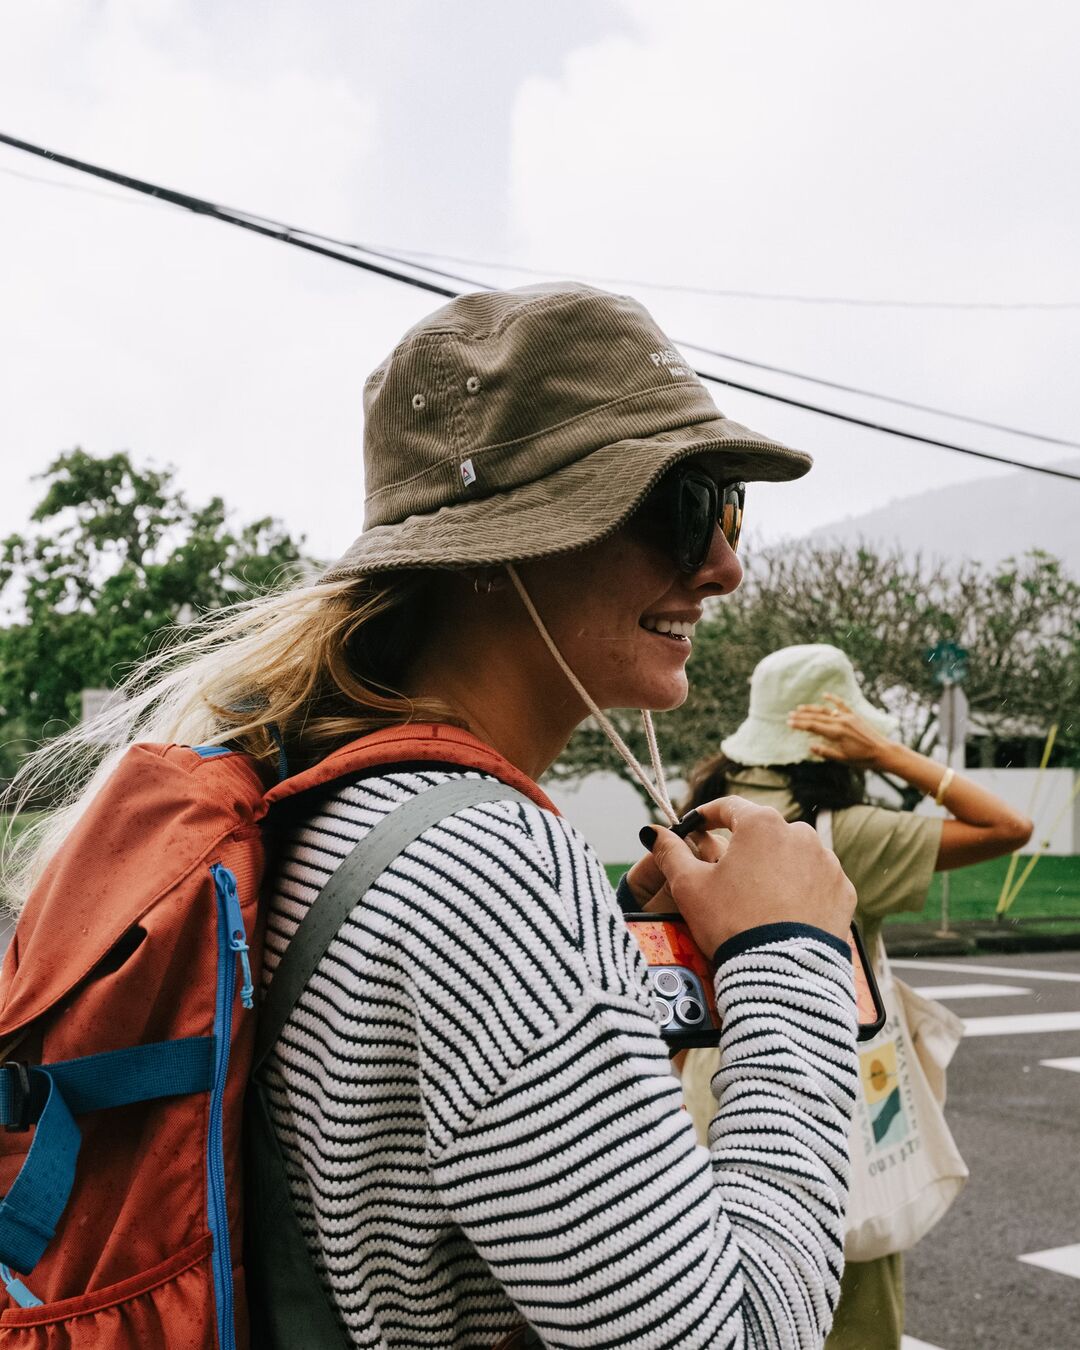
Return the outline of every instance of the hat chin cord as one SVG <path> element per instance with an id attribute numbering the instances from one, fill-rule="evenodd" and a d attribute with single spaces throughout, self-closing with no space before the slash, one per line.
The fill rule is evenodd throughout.
<path id="1" fill-rule="evenodd" d="M 565 675 L 634 777 L 642 786 L 672 826 L 678 822 L 679 816 L 670 799 L 651 714 L 648 710 L 641 710 L 655 781 L 651 779 L 623 740 L 610 720 L 596 704 L 563 657 L 537 611 L 514 565 L 507 562 L 506 569 L 525 608 L 546 646 Z"/>

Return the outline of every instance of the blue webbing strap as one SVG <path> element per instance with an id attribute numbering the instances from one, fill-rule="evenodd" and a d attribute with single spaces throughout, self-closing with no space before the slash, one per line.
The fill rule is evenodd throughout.
<path id="1" fill-rule="evenodd" d="M 195 1037 L 134 1047 L 46 1065 L 3 1065 L 0 1074 L 0 1124 L 17 1129 L 36 1122 L 35 1136 L 20 1171 L 0 1205 L 0 1262 L 23 1274 L 31 1272 L 54 1234 L 71 1192 L 82 1135 L 73 1117 L 79 1113 L 211 1089 L 214 1058 L 214 1037 Z M 31 1100 L 25 1099 L 27 1082 Z"/>

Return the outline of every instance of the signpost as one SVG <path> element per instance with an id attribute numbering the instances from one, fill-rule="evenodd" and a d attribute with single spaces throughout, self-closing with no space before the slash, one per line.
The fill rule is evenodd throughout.
<path id="1" fill-rule="evenodd" d="M 925 659 L 931 667 L 933 679 L 942 689 L 938 707 L 939 738 L 945 752 L 945 766 L 962 770 L 965 766 L 965 748 L 967 735 L 969 703 L 961 685 L 968 675 L 968 652 L 952 640 L 941 640 L 926 652 Z M 945 937 L 953 935 L 949 923 L 950 874 L 944 871 L 941 885 L 942 911 L 941 928 L 936 935 Z"/>

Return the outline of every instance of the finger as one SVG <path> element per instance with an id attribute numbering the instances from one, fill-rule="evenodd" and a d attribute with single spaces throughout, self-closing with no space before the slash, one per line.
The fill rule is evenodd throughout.
<path id="1" fill-rule="evenodd" d="M 844 712 L 852 712 L 851 708 L 838 696 L 829 692 L 823 693 L 823 698 Z"/>
<path id="2" fill-rule="evenodd" d="M 827 743 L 815 742 L 810 745 L 811 752 L 820 756 L 821 758 L 833 761 L 842 760 L 844 757 L 837 747 Z"/>
<path id="3" fill-rule="evenodd" d="M 703 861 L 713 863 L 721 860 L 730 847 L 728 839 L 721 834 L 708 831 L 697 831 L 690 837 L 697 848 L 698 857 Z"/>
<path id="4" fill-rule="evenodd" d="M 792 714 L 788 720 L 788 725 L 793 729 L 833 737 L 843 732 L 844 725 L 839 718 L 827 715 Z"/>
<path id="5" fill-rule="evenodd" d="M 739 821 L 764 813 L 773 814 L 772 808 L 754 803 L 745 798 L 734 796 L 727 796 L 699 804 L 696 809 L 702 818 L 708 830 L 725 829 L 734 830 Z"/>
<path id="6" fill-rule="evenodd" d="M 678 907 L 672 896 L 668 887 L 665 885 L 642 907 L 645 912 L 669 914 L 679 912 Z"/>
<path id="7" fill-rule="evenodd" d="M 672 888 L 684 877 L 701 864 L 688 844 L 666 828 L 655 826 L 647 828 L 653 832 L 654 837 L 648 846 L 652 858 L 668 886 Z M 645 842 L 645 831 L 642 831 L 643 842 Z"/>
<path id="8" fill-rule="evenodd" d="M 625 876 L 626 883 L 639 907 L 644 909 L 648 903 L 664 885 L 664 877 L 651 854 L 647 853 L 628 870 Z"/>

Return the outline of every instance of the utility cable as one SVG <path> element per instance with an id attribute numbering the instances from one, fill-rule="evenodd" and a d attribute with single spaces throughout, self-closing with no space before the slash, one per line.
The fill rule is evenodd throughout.
<path id="1" fill-rule="evenodd" d="M 420 278 L 406 276 L 373 263 L 341 253 L 304 237 L 308 232 L 246 212 L 222 207 L 203 199 L 97 166 L 0 133 L 0 142 L 9 146 L 182 208 L 197 214 L 204 215 L 342 262 L 390 279 L 405 282 L 423 290 L 450 298 L 456 297 L 457 292 Z"/>
<path id="2" fill-rule="evenodd" d="M 340 252 L 341 247 L 369 252 L 361 246 L 334 241 L 336 247 L 311 241 L 317 238 L 326 241 L 330 238 L 244 211 L 222 207 L 207 200 L 100 167 L 0 133 L 0 143 L 210 218 L 216 219 L 402 283 L 452 299 L 461 294 L 437 283 Z M 694 373 L 701 379 L 867 429 L 1003 465 L 1080 482 L 1080 474 L 980 451 L 857 417 L 715 375 L 696 369 Z M 433 270 L 388 253 L 374 255 L 420 270 Z M 492 287 L 451 273 L 438 273 L 444 277 L 488 289 Z"/>
<path id="3" fill-rule="evenodd" d="M 806 382 L 924 412 L 988 429 L 1067 448 L 1080 449 L 1080 442 L 1030 431 L 874 391 L 718 350 L 680 337 L 675 339 L 679 346 L 745 366 L 798 379 Z M 471 277 L 425 264 L 413 264 L 410 257 L 443 257 L 441 255 L 409 250 L 393 252 L 295 227 L 264 217 L 254 217 L 248 212 L 234 212 L 274 229 L 293 235 L 303 234 L 307 238 L 408 266 L 416 266 L 424 272 L 481 289 L 491 289 L 490 284 Z M 25 181 L 83 193 L 126 204 L 134 204 L 135 199 L 21 172 L 1 165 L 0 172 Z M 158 195 L 167 204 L 172 204 L 169 197 L 159 191 Z M 485 262 L 477 265 L 492 267 L 499 265 Z M 538 273 L 540 269 L 519 269 Z"/>
<path id="4" fill-rule="evenodd" d="M 1073 449 L 1080 449 L 1080 442 L 1022 429 L 906 399 L 808 374 L 791 369 L 739 356 L 684 339 L 675 339 L 679 346 L 741 365 L 794 378 L 820 386 L 858 395 L 980 427 L 1046 443 Z"/>
<path id="5" fill-rule="evenodd" d="M 915 442 L 996 463 L 1059 478 L 1080 482 L 1080 474 L 1050 466 L 1034 464 L 952 443 L 825 408 L 770 391 L 765 390 L 695 369 L 694 374 L 711 382 L 803 410 L 812 412 L 867 429 L 902 438 Z"/>
<path id="6" fill-rule="evenodd" d="M 430 259 L 499 271 L 507 271 L 542 277 L 576 279 L 607 285 L 617 284 L 639 286 L 647 289 L 706 296 L 776 302 L 860 307 L 968 311 L 1018 311 L 1031 310 L 1064 311 L 1080 309 L 1080 300 L 1058 301 L 1019 301 L 1015 302 L 915 300 L 818 295 L 703 286 L 688 283 L 666 282 L 626 276 L 607 276 L 508 262 L 500 262 L 429 251 L 378 245 L 372 249 L 389 249 L 406 259 Z"/>

